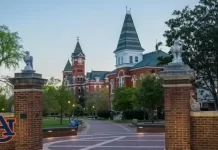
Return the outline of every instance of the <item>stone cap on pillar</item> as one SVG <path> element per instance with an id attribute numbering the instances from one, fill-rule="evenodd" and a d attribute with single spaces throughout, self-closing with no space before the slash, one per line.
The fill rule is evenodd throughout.
<path id="1" fill-rule="evenodd" d="M 186 79 L 193 80 L 195 77 L 194 71 L 186 64 L 182 63 L 171 63 L 167 66 L 163 68 L 165 69 L 159 73 L 160 77 L 164 79 L 165 80 L 181 80 Z"/>
<path id="2" fill-rule="evenodd" d="M 36 73 L 33 71 L 24 71 L 21 73 L 15 73 L 15 74 L 14 78 L 9 78 L 9 80 L 14 86 L 15 91 L 17 89 L 40 89 L 40 91 L 45 83 L 46 85 L 47 79 L 43 79 L 41 74 Z"/>

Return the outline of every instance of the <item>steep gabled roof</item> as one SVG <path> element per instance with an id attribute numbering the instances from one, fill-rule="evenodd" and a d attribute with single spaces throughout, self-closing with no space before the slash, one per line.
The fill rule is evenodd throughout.
<path id="1" fill-rule="evenodd" d="M 130 13 L 126 13 L 126 14 L 123 25 L 120 36 L 116 50 L 113 52 L 116 52 L 121 51 L 125 49 L 136 50 L 144 50 L 141 46 L 136 29 L 134 25 L 132 17 Z"/>
<path id="2" fill-rule="evenodd" d="M 68 60 L 63 71 L 64 72 L 72 71 L 72 66 L 69 60 Z"/>
<path id="3" fill-rule="evenodd" d="M 143 55 L 143 60 L 135 65 L 136 66 L 134 66 L 130 69 L 134 69 L 144 67 L 146 66 L 151 67 L 155 67 L 157 66 L 159 62 L 157 58 L 161 56 L 164 57 L 170 56 L 168 54 L 161 50 L 156 50 L 158 51 L 152 51 L 154 52 L 147 53 Z"/>
<path id="4" fill-rule="evenodd" d="M 81 54 L 85 57 L 85 54 L 83 52 L 79 42 L 79 39 L 77 39 L 77 43 L 74 51 L 72 54 L 73 57 L 77 57 L 80 53 Z"/>

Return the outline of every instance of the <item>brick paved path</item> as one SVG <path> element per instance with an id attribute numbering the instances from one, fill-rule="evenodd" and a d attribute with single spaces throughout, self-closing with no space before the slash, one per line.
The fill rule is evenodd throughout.
<path id="1" fill-rule="evenodd" d="M 89 125 L 87 130 L 75 137 L 56 138 L 52 139 L 48 139 L 44 140 L 45 144 L 44 145 L 44 150 L 125 150 L 160 150 L 164 150 L 164 134 L 137 134 L 134 128 L 128 127 L 127 125 L 123 124 L 117 124 L 109 122 L 104 122 L 92 120 L 88 120 L 87 122 Z"/>

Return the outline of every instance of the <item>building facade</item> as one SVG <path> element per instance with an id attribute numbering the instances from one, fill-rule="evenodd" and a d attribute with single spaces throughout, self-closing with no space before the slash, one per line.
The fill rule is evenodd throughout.
<path id="1" fill-rule="evenodd" d="M 135 87 L 137 82 L 137 81 L 141 80 L 144 76 L 151 74 L 156 74 L 164 68 L 158 65 L 158 60 L 157 58 L 161 56 L 164 57 L 168 56 L 168 54 L 160 50 L 156 50 L 148 53 L 143 53 L 146 51 L 142 48 L 130 11 L 127 11 L 122 28 L 117 47 L 114 52 L 116 60 L 115 69 L 112 71 L 93 71 L 85 73 L 85 56 L 80 45 L 79 40 L 77 42 L 76 47 L 71 57 L 71 64 L 69 60 L 68 60 L 65 67 L 63 71 L 63 78 L 64 84 L 68 86 L 73 88 L 75 92 L 77 97 L 83 97 L 85 92 L 90 92 L 92 93 L 100 91 L 101 88 L 108 88 L 109 92 L 109 107 L 108 105 L 109 110 L 113 110 L 113 101 L 114 89 L 120 87 Z"/>
<path id="2" fill-rule="evenodd" d="M 108 73 L 110 73 L 110 71 L 97 71 L 85 72 L 85 62 L 86 64 L 85 54 L 84 54 L 80 44 L 79 39 L 77 39 L 77 41 L 75 49 L 71 56 L 71 62 L 68 60 L 63 71 L 62 70 L 63 76 L 63 84 L 74 89 L 75 97 L 76 95 L 77 100 L 82 99 L 84 98 L 85 94 L 85 93 L 89 92 L 90 93 L 94 93 L 98 92 L 103 88 L 109 88 L 109 82 L 107 76 Z"/>
<path id="3" fill-rule="evenodd" d="M 157 58 L 161 56 L 164 57 L 168 56 L 168 54 L 160 50 L 156 50 L 148 53 L 144 53 L 145 51 L 142 47 L 140 42 L 139 37 L 134 24 L 130 11 L 127 11 L 122 28 L 117 47 L 114 52 L 116 60 L 116 62 L 115 66 L 116 66 L 115 70 L 111 72 L 108 74 L 109 84 L 109 101 L 110 103 L 109 110 L 113 110 L 113 103 L 114 89 L 120 87 L 135 87 L 137 84 L 137 82 L 147 75 L 152 74 L 156 74 L 163 69 L 163 66 L 158 66 L 159 62 Z"/>

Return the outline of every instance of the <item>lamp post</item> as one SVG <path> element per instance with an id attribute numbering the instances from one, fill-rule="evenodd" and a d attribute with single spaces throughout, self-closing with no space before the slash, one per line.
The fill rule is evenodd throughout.
<path id="1" fill-rule="evenodd" d="M 93 107 L 92 116 L 92 120 L 94 116 L 94 110 L 95 106 L 93 104 L 92 109 Z"/>
<path id="2" fill-rule="evenodd" d="M 2 108 L 2 112 L 3 111 L 6 109 Z"/>
<path id="3" fill-rule="evenodd" d="M 73 106 L 73 118 L 74 116 L 74 110 L 75 104 L 71 105 Z"/>
<path id="4" fill-rule="evenodd" d="M 71 118 L 71 117 L 69 112 L 69 123 Z M 67 103 L 70 104 L 71 102 L 69 99 Z"/>

